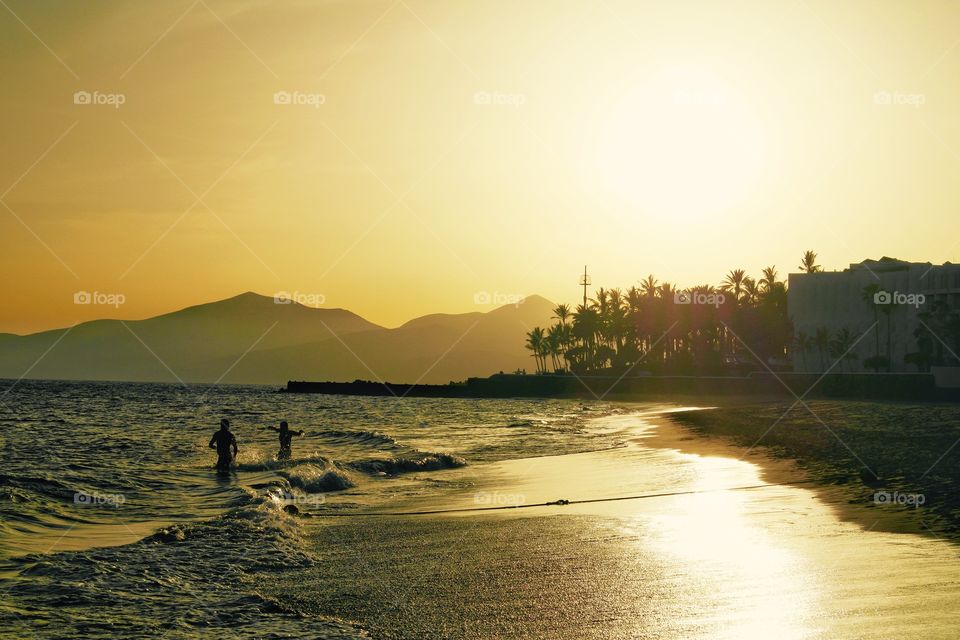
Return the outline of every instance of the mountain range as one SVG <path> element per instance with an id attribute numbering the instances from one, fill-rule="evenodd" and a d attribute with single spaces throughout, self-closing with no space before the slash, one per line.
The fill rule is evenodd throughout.
<path id="1" fill-rule="evenodd" d="M 533 326 L 549 324 L 554 304 L 538 295 L 527 296 L 522 303 L 502 306 L 487 312 L 425 315 L 396 328 L 381 327 L 345 309 L 307 307 L 295 302 L 278 304 L 273 297 L 251 292 L 143 320 L 94 320 L 66 328 L 26 335 L 0 334 L 0 378 L 104 380 L 158 382 L 282 384 L 289 380 L 351 381 L 357 379 L 402 382 L 440 383 L 531 367 L 532 359 L 524 347 L 526 334 Z"/>

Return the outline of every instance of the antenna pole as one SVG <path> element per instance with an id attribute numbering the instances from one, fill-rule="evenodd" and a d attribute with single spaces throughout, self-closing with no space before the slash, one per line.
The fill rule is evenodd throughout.
<path id="1" fill-rule="evenodd" d="M 583 288 L 583 306 L 586 307 L 587 305 L 587 287 L 591 284 L 591 280 L 588 274 L 587 270 L 587 266 L 585 264 L 583 276 L 580 279 L 579 283 Z"/>

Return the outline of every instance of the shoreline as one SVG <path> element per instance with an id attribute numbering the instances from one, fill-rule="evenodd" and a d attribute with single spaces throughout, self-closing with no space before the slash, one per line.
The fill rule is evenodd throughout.
<path id="1" fill-rule="evenodd" d="M 717 456 L 745 461 L 757 466 L 764 482 L 808 488 L 843 521 L 855 524 L 867 531 L 918 534 L 960 543 L 960 515 L 955 498 L 949 495 L 952 474 L 947 454 L 939 461 L 945 473 L 935 474 L 936 465 L 924 476 L 927 464 L 903 465 L 871 465 L 871 472 L 861 465 L 862 457 L 850 452 L 839 439 L 860 428 L 870 430 L 869 423 L 846 428 L 830 425 L 835 437 L 804 409 L 795 408 L 789 414 L 806 413 L 806 420 L 790 420 L 789 416 L 782 421 L 795 428 L 799 423 L 807 430 L 819 431 L 818 437 L 807 440 L 808 433 L 778 433 L 781 425 L 771 427 L 772 421 L 766 422 L 756 413 L 781 413 L 787 409 L 779 402 L 722 405 L 686 411 L 678 411 L 648 417 L 657 426 L 645 438 L 648 445 L 703 456 Z M 919 507 L 876 502 L 877 492 L 924 496 L 924 503 Z M 897 449 L 898 443 L 878 443 L 876 435 L 871 447 L 865 447 L 871 460 L 877 459 L 875 449 Z M 915 407 L 863 402 L 878 411 L 885 409 L 906 412 Z M 927 455 L 911 458 L 917 463 L 922 457 L 935 459 L 945 452 L 928 448 Z M 959 426 L 953 440 L 960 436 Z M 919 475 L 923 483 L 913 480 Z M 874 470 L 880 478 L 871 477 Z"/>
<path id="2" fill-rule="evenodd" d="M 761 401 L 766 398 L 785 400 L 809 397 L 813 398 L 884 401 L 893 400 L 924 403 L 960 402 L 960 388 L 940 387 L 934 375 L 927 373 L 839 373 L 819 374 L 757 371 L 742 376 L 652 375 L 629 375 L 628 371 L 581 374 L 495 374 L 488 377 L 472 377 L 464 381 L 445 384 L 403 384 L 383 381 L 357 380 L 350 382 L 291 380 L 278 393 L 301 394 L 451 398 L 565 398 L 576 399 L 605 398 L 654 402 L 658 398 L 697 398 L 715 396 L 733 399 L 740 397 Z"/>

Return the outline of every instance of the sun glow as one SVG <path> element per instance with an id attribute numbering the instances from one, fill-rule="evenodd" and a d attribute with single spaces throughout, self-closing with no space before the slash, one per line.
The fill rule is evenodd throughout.
<path id="1" fill-rule="evenodd" d="M 764 149 L 760 126 L 744 97 L 717 75 L 697 67 L 677 66 L 660 69 L 646 82 L 625 94 L 610 110 L 600 135 L 596 164 L 602 180 L 612 191 L 650 216 L 678 216 L 686 220 L 720 214 L 743 200 L 757 181 L 762 167 Z"/>

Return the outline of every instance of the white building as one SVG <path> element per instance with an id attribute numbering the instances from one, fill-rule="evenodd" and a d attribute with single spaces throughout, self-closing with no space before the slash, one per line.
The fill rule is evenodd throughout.
<path id="1" fill-rule="evenodd" d="M 833 368 L 831 372 L 852 371 L 873 371 L 864 366 L 864 360 L 876 354 L 887 355 L 888 325 L 892 371 L 916 371 L 916 366 L 904 363 L 905 354 L 918 351 L 915 329 L 922 326 L 921 313 L 933 311 L 938 303 L 944 303 L 956 312 L 960 312 L 960 265 L 946 264 L 937 266 L 927 263 L 912 263 L 884 257 L 880 260 L 869 260 L 851 265 L 845 271 L 790 274 L 788 284 L 788 312 L 793 323 L 795 337 L 801 334 L 807 335 L 811 344 L 807 351 L 794 347 L 794 372 L 821 372 L 830 367 L 836 358 L 829 355 L 829 349 L 817 347 L 815 339 L 818 329 L 827 329 L 831 339 L 846 328 L 857 343 L 845 359 Z M 865 301 L 865 290 L 872 286 L 878 287 L 876 291 Z M 937 336 L 942 340 L 953 349 L 948 336 Z"/>

